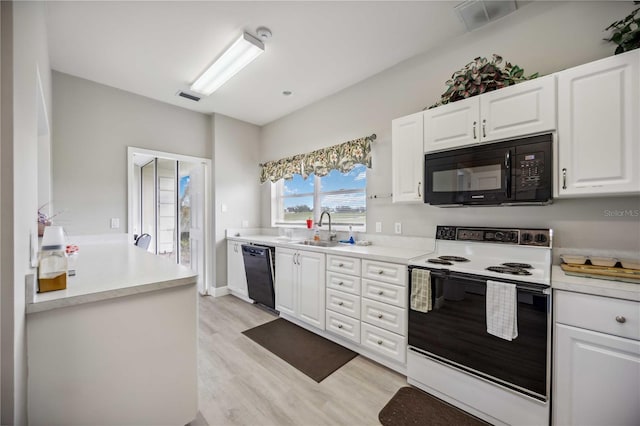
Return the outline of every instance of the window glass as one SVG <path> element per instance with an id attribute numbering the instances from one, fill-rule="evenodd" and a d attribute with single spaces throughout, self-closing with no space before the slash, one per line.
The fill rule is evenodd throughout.
<path id="1" fill-rule="evenodd" d="M 333 170 L 327 175 L 320 178 L 312 174 L 306 180 L 296 174 L 292 180 L 282 180 L 273 185 L 276 195 L 274 199 L 274 225 L 304 225 L 307 219 L 318 220 L 322 210 L 327 210 L 331 213 L 332 224 L 341 225 L 354 225 L 360 230 L 364 229 L 366 218 L 366 166 L 358 165 L 351 171 L 344 174 L 337 170 Z"/>

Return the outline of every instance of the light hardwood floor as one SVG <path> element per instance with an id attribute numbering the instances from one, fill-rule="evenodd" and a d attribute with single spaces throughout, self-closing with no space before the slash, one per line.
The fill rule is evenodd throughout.
<path id="1" fill-rule="evenodd" d="M 200 297 L 199 308 L 199 407 L 201 415 L 209 425 L 379 425 L 377 416 L 379 412 L 400 387 L 406 386 L 406 378 L 359 355 L 318 384 L 313 380 L 243 335 L 242 331 L 275 319 L 271 314 L 232 296 L 217 297 Z"/>

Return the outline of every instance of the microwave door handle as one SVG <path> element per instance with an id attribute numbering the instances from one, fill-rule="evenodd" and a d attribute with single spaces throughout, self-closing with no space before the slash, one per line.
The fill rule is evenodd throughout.
<path id="1" fill-rule="evenodd" d="M 511 152 L 510 150 L 506 152 L 504 164 L 505 164 L 505 189 L 506 197 L 507 199 L 511 199 L 511 181 L 512 177 L 511 166 Z"/>

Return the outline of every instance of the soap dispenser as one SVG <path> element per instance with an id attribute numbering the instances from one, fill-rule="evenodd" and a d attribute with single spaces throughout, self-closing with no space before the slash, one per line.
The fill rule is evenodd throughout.
<path id="1" fill-rule="evenodd" d="M 64 234 L 62 227 L 58 226 L 47 226 L 44 230 L 41 249 L 39 257 L 38 272 L 38 293 L 50 291 L 66 289 L 67 285 L 67 271 L 68 267 Z"/>

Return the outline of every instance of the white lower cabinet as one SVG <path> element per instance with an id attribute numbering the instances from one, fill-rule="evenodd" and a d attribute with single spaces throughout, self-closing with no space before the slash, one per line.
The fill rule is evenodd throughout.
<path id="1" fill-rule="evenodd" d="M 276 248 L 276 281 L 275 285 L 276 309 L 281 312 L 292 316 L 322 330 L 325 330 L 325 255 L 321 253 L 299 250 Z"/>
<path id="2" fill-rule="evenodd" d="M 247 280 L 244 265 L 241 242 L 233 241 L 227 241 L 227 287 L 230 292 L 235 295 L 244 298 L 248 298 Z"/>
<path id="3" fill-rule="evenodd" d="M 406 363 L 407 293 L 406 287 L 407 277 L 407 265 L 341 256 L 327 255 L 326 331 L 359 345 L 364 355 L 375 356 L 376 361 L 383 363 L 388 360 L 387 365 L 395 369 Z"/>
<path id="4" fill-rule="evenodd" d="M 555 310 L 556 314 L 555 331 L 553 403 L 553 425 L 638 425 L 640 420 L 640 328 L 639 320 L 640 303 L 636 302 L 561 291 L 555 291 Z"/>

